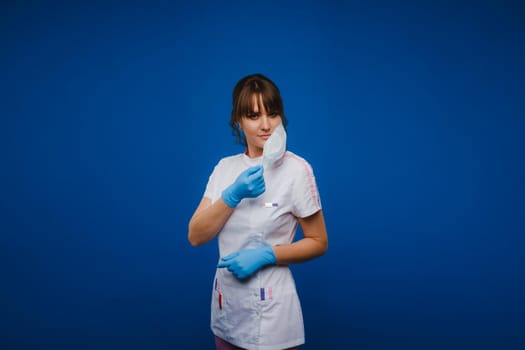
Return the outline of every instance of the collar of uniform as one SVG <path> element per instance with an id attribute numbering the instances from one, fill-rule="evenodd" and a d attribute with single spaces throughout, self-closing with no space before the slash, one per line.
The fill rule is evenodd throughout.
<path id="1" fill-rule="evenodd" d="M 252 158 L 251 159 L 248 155 L 248 150 L 246 150 L 242 155 L 243 160 L 247 165 L 252 166 L 261 165 L 262 163 L 262 155 L 258 157 Z"/>

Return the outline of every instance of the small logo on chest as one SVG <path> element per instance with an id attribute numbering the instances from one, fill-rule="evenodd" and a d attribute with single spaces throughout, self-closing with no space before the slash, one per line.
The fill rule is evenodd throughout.
<path id="1" fill-rule="evenodd" d="M 279 204 L 275 202 L 263 202 L 265 203 L 261 203 L 260 206 L 264 208 L 274 208 L 279 206 Z"/>

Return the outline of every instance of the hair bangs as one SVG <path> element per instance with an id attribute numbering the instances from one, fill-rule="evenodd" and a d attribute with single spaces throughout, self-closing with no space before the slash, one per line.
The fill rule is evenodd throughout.
<path id="1" fill-rule="evenodd" d="M 248 115 L 254 111 L 254 96 L 256 96 L 256 92 L 250 91 L 249 89 L 245 89 L 240 92 L 238 97 L 236 105 L 234 107 L 234 114 L 237 121 L 244 116 Z M 258 103 L 256 99 L 256 103 Z"/>
<path id="2" fill-rule="evenodd" d="M 257 88 L 259 89 L 244 89 L 239 95 L 236 105 L 234 109 L 234 113 L 237 119 L 252 113 L 255 112 L 255 107 L 256 105 L 259 112 L 263 109 L 268 113 L 273 113 L 282 114 L 283 110 L 282 103 L 280 97 L 271 89 Z"/>
<path id="3" fill-rule="evenodd" d="M 272 89 L 268 89 L 262 93 L 261 94 L 261 98 L 264 108 L 265 109 L 267 113 L 273 113 L 282 114 L 283 110 L 282 103 L 280 96 L 275 94 L 275 90 Z M 258 106 L 260 111 L 261 107 L 262 106 Z M 259 99 L 258 102 L 259 104 Z"/>

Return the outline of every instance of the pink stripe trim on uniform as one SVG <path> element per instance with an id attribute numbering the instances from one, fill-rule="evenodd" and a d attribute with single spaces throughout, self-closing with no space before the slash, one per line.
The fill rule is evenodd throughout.
<path id="1" fill-rule="evenodd" d="M 306 171 L 310 189 L 312 197 L 314 198 L 315 202 L 319 205 L 320 202 L 317 193 L 314 179 L 309 167 L 305 160 L 298 157 L 289 153 L 290 152 L 286 152 L 284 156 L 285 157 L 291 158 L 296 160 L 304 167 Z"/>

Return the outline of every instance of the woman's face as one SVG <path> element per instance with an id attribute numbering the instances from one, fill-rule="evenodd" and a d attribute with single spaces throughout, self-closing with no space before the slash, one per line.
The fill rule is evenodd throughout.
<path id="1" fill-rule="evenodd" d="M 245 116 L 241 117 L 239 124 L 240 127 L 244 133 L 248 149 L 248 154 L 250 158 L 262 156 L 263 148 L 266 141 L 281 122 L 281 116 L 276 113 L 269 113 L 266 111 L 262 102 L 262 97 L 259 95 L 253 98 L 254 107 L 253 108 L 253 112 Z"/>

